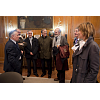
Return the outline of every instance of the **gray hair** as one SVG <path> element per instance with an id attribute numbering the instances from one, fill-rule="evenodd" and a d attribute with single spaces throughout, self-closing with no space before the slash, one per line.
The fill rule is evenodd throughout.
<path id="1" fill-rule="evenodd" d="M 28 30 L 27 33 L 29 33 L 30 31 L 33 32 L 30 30 Z"/>
<path id="2" fill-rule="evenodd" d="M 47 30 L 45 28 L 41 30 L 42 34 L 44 30 Z"/>
<path id="3" fill-rule="evenodd" d="M 60 27 L 58 32 L 61 33 L 61 30 Z"/>
<path id="4" fill-rule="evenodd" d="M 16 34 L 14 33 L 18 31 L 16 30 L 14 30 L 9 33 L 9 38 L 13 37 L 12 36 L 12 35 Z"/>
<path id="5" fill-rule="evenodd" d="M 59 29 L 58 32 L 59 33 L 61 33 L 61 29 L 59 27 L 55 29 Z"/>

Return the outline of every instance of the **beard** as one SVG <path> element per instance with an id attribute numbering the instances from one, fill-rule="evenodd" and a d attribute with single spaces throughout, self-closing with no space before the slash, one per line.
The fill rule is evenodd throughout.
<path id="1" fill-rule="evenodd" d="M 58 34 L 55 34 L 54 37 L 58 37 Z"/>

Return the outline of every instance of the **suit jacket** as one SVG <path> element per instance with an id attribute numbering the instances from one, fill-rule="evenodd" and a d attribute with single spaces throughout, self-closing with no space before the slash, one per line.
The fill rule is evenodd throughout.
<path id="1" fill-rule="evenodd" d="M 31 46 L 29 38 L 26 38 L 25 41 L 27 43 L 27 47 L 26 45 L 24 49 L 26 50 L 25 51 L 25 56 L 26 58 L 30 58 L 33 57 L 33 59 L 37 59 L 38 53 L 38 40 L 37 39 L 33 37 L 32 42 L 32 49 Z M 34 53 L 32 54 L 34 55 L 30 55 L 30 52 Z"/>
<path id="2" fill-rule="evenodd" d="M 21 51 L 17 45 L 11 40 L 9 39 L 10 40 L 6 43 L 5 48 L 5 52 L 4 50 L 5 54 L 4 65 L 4 71 L 7 72 L 11 71 L 18 72 L 20 71 L 21 64 L 21 60 L 19 59 L 21 55 L 22 57 Z"/>
<path id="3" fill-rule="evenodd" d="M 84 83 L 84 82 L 88 83 L 92 83 L 96 82 L 97 78 L 97 76 L 99 69 L 99 47 L 96 42 L 93 41 L 93 37 L 89 37 L 87 41 L 82 48 L 82 49 L 79 50 L 78 48 L 73 55 L 73 67 L 72 82 L 76 83 L 74 82 L 79 83 Z"/>

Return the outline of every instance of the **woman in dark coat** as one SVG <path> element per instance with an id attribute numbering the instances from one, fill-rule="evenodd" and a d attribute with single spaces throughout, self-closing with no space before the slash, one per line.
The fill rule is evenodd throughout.
<path id="1" fill-rule="evenodd" d="M 97 79 L 97 75 L 99 70 L 99 47 L 95 41 L 94 43 L 93 37 L 95 33 L 95 31 L 94 27 L 91 23 L 87 22 L 87 23 L 80 24 L 78 27 L 79 31 L 78 33 L 79 35 L 79 39 L 83 39 L 79 42 L 79 47 L 74 53 L 72 59 L 73 57 L 73 70 L 72 79 L 72 83 L 95 83 Z"/>

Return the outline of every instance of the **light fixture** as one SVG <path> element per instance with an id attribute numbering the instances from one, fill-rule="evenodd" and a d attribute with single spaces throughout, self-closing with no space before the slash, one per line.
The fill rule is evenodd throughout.
<path id="1" fill-rule="evenodd" d="M 9 32 L 15 29 L 14 27 L 13 29 L 12 21 L 10 19 L 10 22 L 8 26 L 8 32 Z"/>

